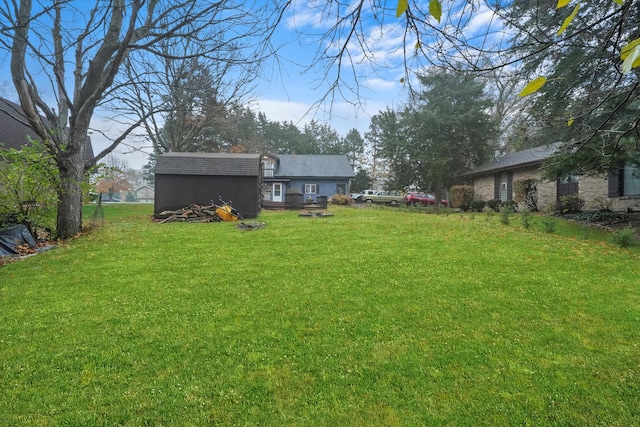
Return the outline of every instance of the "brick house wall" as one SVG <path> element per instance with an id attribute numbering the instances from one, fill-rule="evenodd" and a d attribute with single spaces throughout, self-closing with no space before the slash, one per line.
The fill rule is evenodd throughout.
<path id="1" fill-rule="evenodd" d="M 584 210 L 599 210 L 603 204 L 597 200 L 608 200 L 613 211 L 640 210 L 640 196 L 623 196 L 612 198 L 608 198 L 608 179 L 603 176 L 581 176 L 578 180 L 578 196 L 585 201 Z M 513 171 L 513 182 L 524 179 L 537 179 L 538 207 L 539 211 L 549 211 L 555 208 L 557 197 L 557 182 L 553 180 L 541 180 L 541 171 L 535 167 Z M 493 174 L 474 177 L 475 199 L 487 201 L 495 198 L 495 179 Z"/>
<path id="2" fill-rule="evenodd" d="M 541 173 L 538 167 L 531 167 L 513 170 L 512 182 L 524 179 L 535 179 L 539 180 L 537 185 L 538 195 L 538 209 L 543 210 L 555 206 L 556 201 L 557 189 L 555 181 L 540 181 L 541 177 Z M 473 182 L 476 199 L 486 201 L 495 198 L 495 172 L 489 174 L 475 177 Z"/>
<path id="3" fill-rule="evenodd" d="M 542 172 L 541 168 L 545 160 L 555 153 L 562 143 L 548 145 L 497 156 L 493 159 L 477 167 L 465 174 L 467 179 L 472 178 L 476 199 L 487 201 L 491 199 L 497 198 L 496 186 L 506 183 L 506 194 L 506 198 L 513 198 L 513 182 L 525 179 L 537 179 L 537 209 L 544 211 L 553 210 L 556 206 L 558 195 L 575 193 L 585 201 L 584 210 L 597 210 L 606 206 L 615 211 L 640 210 L 640 178 L 635 175 L 640 169 L 626 166 L 608 174 L 588 176 L 571 177 L 567 180 L 560 181 L 552 180 L 542 180 Z M 503 186 L 502 198 L 505 195 Z"/>
<path id="4" fill-rule="evenodd" d="M 494 198 L 494 175 L 486 175 L 474 178 L 474 185 L 475 199 L 480 200 L 488 201 Z"/>

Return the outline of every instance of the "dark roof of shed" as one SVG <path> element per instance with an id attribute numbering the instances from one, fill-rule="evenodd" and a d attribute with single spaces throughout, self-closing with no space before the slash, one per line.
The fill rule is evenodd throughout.
<path id="1" fill-rule="evenodd" d="M 279 162 L 279 167 L 276 173 L 277 177 L 305 177 L 328 178 L 353 178 L 355 175 L 353 170 L 346 155 L 277 155 Z"/>
<path id="2" fill-rule="evenodd" d="M 260 154 L 213 153 L 196 153 L 172 152 L 158 156 L 155 170 L 155 174 L 172 175 L 211 175 L 234 176 L 260 176 Z"/>
<path id="3" fill-rule="evenodd" d="M 495 158 L 491 161 L 483 164 L 465 173 L 464 176 L 475 176 L 491 172 L 495 172 L 524 167 L 543 163 L 547 159 L 554 155 L 563 143 L 555 143 L 550 145 L 537 147 L 513 153 L 506 154 L 502 156 Z"/>
<path id="4" fill-rule="evenodd" d="M 39 138 L 31 127 L 21 106 L 4 98 L 0 98 L 0 149 L 19 149 L 28 144 L 28 136 L 37 141 Z M 85 155 L 85 160 L 93 159 L 94 154 L 90 138 L 91 137 L 87 136 Z"/>

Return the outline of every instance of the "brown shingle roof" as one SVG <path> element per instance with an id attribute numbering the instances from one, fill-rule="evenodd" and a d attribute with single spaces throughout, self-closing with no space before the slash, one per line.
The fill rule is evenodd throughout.
<path id="1" fill-rule="evenodd" d="M 28 137 L 35 139 L 40 139 L 30 126 L 21 106 L 3 98 L 0 98 L 0 149 L 19 149 L 29 143 Z M 94 155 L 90 138 L 91 137 L 87 136 L 85 155 L 85 160 L 93 159 Z"/>
<path id="2" fill-rule="evenodd" d="M 556 153 L 558 149 L 562 146 L 562 143 L 555 143 L 550 145 L 537 147 L 513 153 L 506 154 L 502 156 L 495 158 L 491 161 L 483 164 L 465 173 L 464 176 L 476 176 L 491 172 L 497 172 L 509 169 L 514 169 L 542 163 Z"/>
<path id="3" fill-rule="evenodd" d="M 158 156 L 156 166 L 155 173 L 165 175 L 200 175 L 245 176 L 260 176 L 260 154 L 211 153 L 197 153 L 171 152 Z"/>

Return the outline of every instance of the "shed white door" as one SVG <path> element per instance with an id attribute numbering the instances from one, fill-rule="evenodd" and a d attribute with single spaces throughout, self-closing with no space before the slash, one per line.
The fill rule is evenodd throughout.
<path id="1" fill-rule="evenodd" d="M 273 194 L 272 201 L 275 202 L 283 202 L 284 200 L 283 201 L 282 183 L 273 183 L 272 188 L 272 196 Z"/>

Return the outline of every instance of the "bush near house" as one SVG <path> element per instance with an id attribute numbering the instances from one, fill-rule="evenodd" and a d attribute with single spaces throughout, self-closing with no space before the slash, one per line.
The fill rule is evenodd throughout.
<path id="1" fill-rule="evenodd" d="M 501 200 L 497 199 L 491 199 L 486 202 L 486 206 L 493 210 L 495 212 L 499 212 L 502 203 Z"/>
<path id="2" fill-rule="evenodd" d="M 470 209 L 475 212 L 482 212 L 485 206 L 486 206 L 486 202 L 482 200 L 473 200 L 470 205 Z"/>
<path id="3" fill-rule="evenodd" d="M 18 223 L 26 225 L 33 235 L 36 228 L 55 229 L 55 211 L 57 203 L 57 186 L 59 181 L 55 163 L 51 156 L 47 155 L 43 144 L 33 139 L 29 145 L 24 147 L 20 150 L 12 149 L 0 149 L 0 226 L 4 223 Z"/>
<path id="4" fill-rule="evenodd" d="M 338 205 L 349 205 L 352 201 L 351 197 L 349 195 L 339 194 L 335 194 L 327 201 L 331 204 Z"/>
<path id="5" fill-rule="evenodd" d="M 471 202 L 472 202 L 475 194 L 473 186 L 463 185 L 455 186 L 450 188 L 450 195 L 451 207 L 460 209 L 466 212 L 470 209 Z"/>
<path id="6" fill-rule="evenodd" d="M 537 188 L 537 180 L 535 179 L 528 178 L 513 181 L 514 200 L 519 203 L 523 204 L 528 210 L 534 212 L 538 210 L 537 203 L 538 199 Z"/>
<path id="7" fill-rule="evenodd" d="M 564 215 L 569 214 L 573 214 L 581 212 L 585 204 L 585 200 L 581 198 L 576 194 L 565 196 L 560 198 L 556 205 L 556 213 Z"/>
<path id="8" fill-rule="evenodd" d="M 515 201 L 510 199 L 511 200 L 506 200 L 500 203 L 500 212 L 505 211 L 505 210 L 510 212 L 508 213 L 513 213 L 518 211 L 518 207 L 516 202 Z"/>

